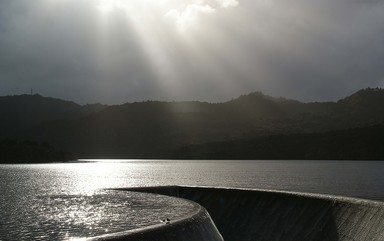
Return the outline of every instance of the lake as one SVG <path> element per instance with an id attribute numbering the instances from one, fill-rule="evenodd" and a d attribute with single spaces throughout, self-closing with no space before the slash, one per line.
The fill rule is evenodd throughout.
<path id="1" fill-rule="evenodd" d="M 178 218 L 184 215 L 191 208 L 188 203 L 178 202 L 171 198 L 127 192 L 104 190 L 108 188 L 165 185 L 184 185 L 234 187 L 283 190 L 340 195 L 379 200 L 384 200 L 384 162 L 376 161 L 208 161 L 196 160 L 190 161 L 168 160 L 97 160 L 85 160 L 79 163 L 20 165 L 0 165 L 0 240 L 72 240 L 151 225 L 159 223 L 164 217 Z"/>

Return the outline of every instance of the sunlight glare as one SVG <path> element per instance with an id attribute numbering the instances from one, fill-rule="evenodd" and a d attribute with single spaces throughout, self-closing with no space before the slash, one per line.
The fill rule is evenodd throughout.
<path id="1" fill-rule="evenodd" d="M 73 189 L 72 191 L 80 193 L 86 196 L 92 196 L 97 190 L 101 188 L 114 187 L 121 185 L 124 180 L 119 178 L 126 175 L 123 173 L 121 171 L 120 165 L 114 165 L 113 163 L 99 162 L 95 163 L 83 163 L 71 165 L 67 165 L 68 170 L 70 173 L 74 172 L 80 178 L 73 180 L 74 191 Z M 134 166 L 133 170 L 138 167 Z"/>
<path id="2" fill-rule="evenodd" d="M 108 14 L 113 11 L 114 8 L 113 5 L 105 4 L 100 4 L 96 6 L 97 10 L 99 10 L 103 15 Z"/>
<path id="3" fill-rule="evenodd" d="M 130 0 L 98 0 L 95 6 L 98 11 L 102 14 L 111 14 L 118 11 L 127 13 L 130 19 L 135 18 L 139 18 L 144 21 L 140 23 L 146 28 L 153 28 L 160 24 L 163 19 L 167 19 L 173 21 L 174 25 L 179 32 L 184 32 L 190 28 L 196 26 L 203 15 L 215 13 L 220 8 L 226 8 L 235 7 L 239 4 L 237 0 L 194 0 L 190 1 L 184 0 L 179 1 L 173 0 L 142 0 L 138 1 Z M 155 19 L 157 20 L 151 23 L 146 19 Z"/>
<path id="4" fill-rule="evenodd" d="M 219 16 L 219 11 L 225 13 L 228 8 L 236 7 L 239 3 L 237 0 L 142 0 L 138 1 L 134 0 L 94 0 L 94 6 L 99 16 L 99 46 L 98 51 L 102 62 L 101 66 L 104 66 L 103 74 L 108 73 L 105 78 L 110 78 L 114 73 L 109 69 L 114 69 L 112 64 L 117 56 L 111 53 L 117 42 L 124 47 L 124 41 L 118 42 L 115 38 L 124 39 L 120 36 L 134 36 L 136 42 L 146 60 L 146 67 L 157 81 L 157 86 L 163 93 L 173 92 L 173 90 L 183 88 L 181 78 L 182 70 L 178 69 L 177 64 L 172 63 L 173 54 L 177 51 L 182 54 L 187 54 L 192 51 L 191 57 L 195 57 L 201 53 L 204 55 L 205 50 L 198 45 L 205 36 L 211 36 L 209 29 L 217 20 L 216 16 Z M 119 35 L 111 33 L 115 33 L 117 28 Z M 200 40 L 195 42 L 197 36 Z M 225 74 L 219 71 L 219 75 Z M 211 41 L 217 38 L 212 37 Z M 106 69 L 105 66 L 112 66 Z M 191 60 L 191 69 L 193 64 Z"/>
<path id="5" fill-rule="evenodd" d="M 209 14 L 215 13 L 216 9 L 212 8 L 210 5 L 206 5 L 190 4 L 183 11 L 179 11 L 175 9 L 173 9 L 167 12 L 165 16 L 167 18 L 172 19 L 175 21 L 178 31 L 183 32 L 187 31 L 190 28 L 195 25 L 196 25 L 199 15 L 204 13 Z"/>

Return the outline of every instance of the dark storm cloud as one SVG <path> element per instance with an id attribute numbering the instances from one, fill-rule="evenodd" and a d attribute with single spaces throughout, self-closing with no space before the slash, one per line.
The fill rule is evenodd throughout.
<path id="1" fill-rule="evenodd" d="M 50 9 L 43 5 L 43 1 L 17 1 L 3 1 L 0 14 L 1 18 L 0 32 L 4 34 L 0 38 L 0 94 L 26 93 L 32 88 L 43 94 L 78 100 L 83 102 L 110 101 L 109 97 L 115 92 L 119 101 L 126 99 L 119 90 L 118 82 L 128 78 L 133 81 L 140 81 L 152 78 L 145 67 L 141 54 L 137 50 L 131 36 L 122 36 L 122 23 L 116 25 L 108 32 L 112 37 L 111 45 L 107 52 L 101 57 L 97 53 L 101 51 L 97 45 L 96 18 L 94 9 L 82 1 L 78 3 L 67 1 L 64 5 Z M 119 65 L 119 63 L 130 63 L 130 69 Z M 121 55 L 128 52 L 130 55 Z"/>
<path id="2" fill-rule="evenodd" d="M 375 1 L 296 1 L 284 2 L 269 6 L 275 10 L 275 16 L 271 17 L 267 11 L 253 18 L 260 20 L 264 18 L 264 29 L 259 32 L 259 36 L 268 32 L 266 42 L 258 44 L 263 47 L 260 54 L 269 69 L 265 78 L 271 80 L 264 87 L 271 93 L 308 100 L 334 99 L 350 93 L 360 88 L 371 86 L 381 86 L 384 79 L 383 65 L 384 49 L 384 5 Z M 257 34 L 249 36 L 253 39 Z"/>
<path id="3" fill-rule="evenodd" d="M 26 93 L 32 88 L 44 95 L 76 100 L 83 103 L 100 101 L 114 103 L 150 99 L 195 99 L 213 101 L 222 101 L 248 92 L 260 90 L 275 96 L 283 96 L 308 101 L 335 100 L 361 88 L 383 86 L 384 76 L 384 5 L 382 1 L 338 0 L 300 0 L 286 1 L 270 0 L 216 1 L 188 1 L 189 6 L 143 16 L 117 9 L 107 19 L 99 14 L 95 0 L 62 1 L 44 0 L 29 1 L 25 0 L 0 0 L 0 95 Z M 173 0 L 163 0 L 171 4 Z"/>

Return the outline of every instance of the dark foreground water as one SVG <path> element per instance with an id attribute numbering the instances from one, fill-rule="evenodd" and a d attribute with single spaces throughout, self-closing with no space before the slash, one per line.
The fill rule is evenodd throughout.
<path id="1" fill-rule="evenodd" d="M 164 185 L 188 185 L 234 187 L 272 189 L 332 194 L 380 200 L 384 200 L 384 162 L 374 161 L 162 161 L 123 160 L 119 162 L 105 160 L 101 162 L 60 164 L 22 165 L 0 165 L 0 240 L 70 240 L 127 230 L 160 223 L 164 218 L 175 219 L 187 214 L 191 207 L 189 203 L 176 201 L 171 198 L 127 192 L 100 190 L 106 188 Z"/>

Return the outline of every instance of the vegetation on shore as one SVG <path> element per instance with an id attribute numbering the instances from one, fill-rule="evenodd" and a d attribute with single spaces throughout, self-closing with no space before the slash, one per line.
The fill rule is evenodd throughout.
<path id="1" fill-rule="evenodd" d="M 5 163 L 9 164 L 16 163 L 41 163 L 60 162 L 64 162 L 69 161 L 75 159 L 70 153 L 59 150 L 56 149 L 47 143 L 39 143 L 31 141 L 19 141 L 6 139 L 1 141 L 0 142 L 0 163 Z"/>
<path id="2" fill-rule="evenodd" d="M 384 125 L 377 125 L 363 128 L 356 128 L 345 130 L 331 131 L 323 133 L 291 134 L 292 135 L 275 135 L 251 139 L 231 141 L 216 142 L 197 145 L 193 145 L 182 148 L 175 153 L 174 158 L 179 159 L 219 159 L 272 160 L 384 160 Z"/>
<path id="3" fill-rule="evenodd" d="M 210 103 L 194 101 L 186 102 L 170 102 L 150 101 L 109 106 L 99 104 L 82 106 L 72 102 L 35 95 L 8 96 L 0 97 L 1 128 L 0 139 L 30 140 L 34 143 L 49 143 L 59 149 L 66 150 L 81 158 L 164 158 L 227 159 L 377 159 L 384 160 L 382 132 L 384 121 L 384 90 L 379 88 L 366 88 L 335 102 L 322 102 L 304 103 L 294 100 L 271 97 L 258 92 L 248 94 L 224 103 Z M 69 159 L 59 155 L 54 157 L 50 149 L 38 144 L 18 143 L 0 155 L 17 160 L 52 160 Z M 36 153 L 40 153 L 40 159 Z"/>

